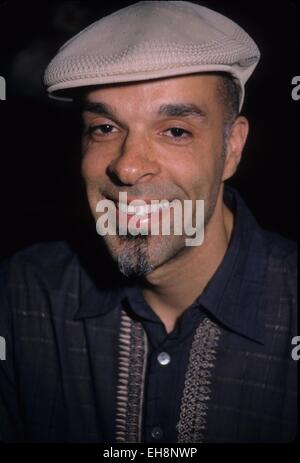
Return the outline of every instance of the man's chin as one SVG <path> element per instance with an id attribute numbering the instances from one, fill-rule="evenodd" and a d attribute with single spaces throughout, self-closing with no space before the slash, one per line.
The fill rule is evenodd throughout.
<path id="1" fill-rule="evenodd" d="M 126 276 L 132 278 L 140 277 L 145 277 L 159 267 L 163 265 L 177 255 L 184 246 L 178 236 L 162 236 L 140 235 L 135 236 L 131 235 L 111 236 L 104 237 L 109 251 L 113 259 L 117 262 L 120 272 Z"/>
<path id="2" fill-rule="evenodd" d="M 151 244 L 150 243 L 150 237 L 145 235 L 129 235 L 125 236 L 119 236 L 119 248 L 115 257 L 120 271 L 124 275 L 129 278 L 145 277 L 155 269 L 155 265 L 151 262 L 150 253 Z"/>

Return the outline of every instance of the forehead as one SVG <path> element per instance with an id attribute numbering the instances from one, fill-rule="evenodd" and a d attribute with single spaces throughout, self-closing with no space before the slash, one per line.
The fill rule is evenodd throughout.
<path id="1" fill-rule="evenodd" d="M 106 103 L 118 110 L 134 108 L 136 109 L 153 110 L 162 104 L 182 102 L 199 104 L 204 110 L 209 110 L 212 106 L 216 105 L 218 76 L 201 74 L 181 76 L 131 83 L 100 86 L 87 91 L 84 96 L 84 102 L 99 102 Z"/>

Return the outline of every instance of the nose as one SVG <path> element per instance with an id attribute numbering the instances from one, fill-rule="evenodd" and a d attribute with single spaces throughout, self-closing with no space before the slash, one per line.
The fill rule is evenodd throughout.
<path id="1" fill-rule="evenodd" d="M 119 155 L 112 160 L 108 167 L 108 173 L 113 180 L 118 183 L 124 185 L 133 185 L 145 182 L 149 180 L 160 172 L 159 164 L 153 152 L 153 148 L 148 140 L 142 134 L 138 135 L 128 134 L 122 145 Z"/>

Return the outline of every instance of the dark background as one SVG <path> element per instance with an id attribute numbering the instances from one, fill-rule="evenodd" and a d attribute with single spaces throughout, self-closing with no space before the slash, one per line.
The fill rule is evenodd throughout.
<path id="1" fill-rule="evenodd" d="M 41 83 L 41 77 L 44 69 L 56 51 L 64 42 L 90 23 L 119 8 L 135 2 L 124 1 L 102 6 L 101 2 L 75 1 L 28 2 L 0 1 L 0 75 L 5 77 L 7 85 L 6 101 L 0 101 L 0 150 L 1 154 L 0 173 L 0 222 L 1 226 L 0 259 L 31 243 L 52 239 L 68 239 L 75 236 L 81 240 L 89 240 L 86 230 L 91 230 L 91 223 L 79 174 L 80 156 L 80 118 L 70 106 L 55 102 L 46 96 Z M 299 9 L 294 1 L 275 3 L 252 1 L 237 2 L 214 0 L 200 3 L 224 14 L 239 23 L 253 38 L 261 50 L 262 58 L 254 74 L 246 86 L 246 98 L 242 112 L 250 120 L 250 134 L 238 172 L 229 183 L 238 189 L 261 225 L 278 232 L 287 238 L 297 239 L 297 167 L 298 145 L 298 103 L 291 98 L 293 76 L 300 75 L 298 67 L 298 25 Z M 94 224 L 92 233 L 96 234 Z"/>

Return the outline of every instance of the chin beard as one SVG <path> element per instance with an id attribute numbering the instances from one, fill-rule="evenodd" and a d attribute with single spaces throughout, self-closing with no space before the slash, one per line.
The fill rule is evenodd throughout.
<path id="1" fill-rule="evenodd" d="M 149 273 L 154 270 L 155 266 L 150 263 L 150 259 L 148 247 L 148 235 L 138 235 L 136 236 L 128 235 L 125 236 L 121 236 L 119 237 L 122 244 L 122 249 L 119 254 L 117 260 L 118 265 L 120 272 L 129 278 L 140 277 L 146 276 Z"/>
<path id="2" fill-rule="evenodd" d="M 110 253 L 113 258 L 117 263 L 120 272 L 128 278 L 140 278 L 144 277 L 182 252 L 186 247 L 184 242 L 185 236 L 175 236 L 153 237 L 155 243 L 148 241 L 152 239 L 151 235 L 144 235 L 140 234 L 136 235 L 127 234 L 127 235 L 117 235 L 118 246 L 112 244 L 116 241 L 105 239 L 107 245 Z M 210 221 L 216 206 L 220 184 L 218 182 L 213 190 L 207 203 L 204 224 L 205 229 Z"/>

